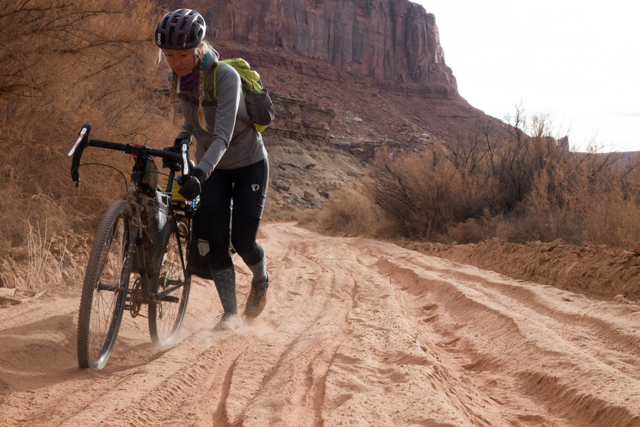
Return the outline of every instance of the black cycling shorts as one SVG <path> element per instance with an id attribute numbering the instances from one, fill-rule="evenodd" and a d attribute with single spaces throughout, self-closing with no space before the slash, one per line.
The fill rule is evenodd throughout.
<path id="1" fill-rule="evenodd" d="M 250 216 L 260 219 L 262 215 L 268 186 L 269 174 L 268 160 L 265 159 L 251 165 L 236 169 L 214 169 L 210 176 L 202 185 L 201 200 L 201 206 L 208 207 L 230 208 L 233 198 L 233 212 L 242 215 Z"/>

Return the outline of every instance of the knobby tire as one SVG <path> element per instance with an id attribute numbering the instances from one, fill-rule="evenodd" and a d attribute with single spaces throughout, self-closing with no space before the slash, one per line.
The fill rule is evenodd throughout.
<path id="1" fill-rule="evenodd" d="M 151 279 L 150 288 L 152 295 L 161 292 L 179 281 L 185 284 L 172 292 L 168 295 L 178 299 L 178 301 L 163 301 L 149 304 L 149 327 L 151 339 L 154 344 L 159 346 L 171 344 L 176 340 L 181 329 L 186 311 L 190 290 L 191 276 L 185 276 L 182 265 L 176 232 L 180 237 L 180 242 L 182 249 L 182 256 L 186 264 L 188 246 L 187 241 L 189 237 L 189 225 L 186 219 L 179 217 L 176 223 L 172 219 L 166 225 L 163 237 L 163 245 L 165 249 L 159 274 L 157 277 Z"/>
<path id="2" fill-rule="evenodd" d="M 103 218 L 98 230 L 90 255 L 84 280 L 79 314 L 77 344 L 79 367 L 85 368 L 93 367 L 96 371 L 104 368 L 113 349 L 119 329 L 125 306 L 133 256 L 134 228 L 132 224 L 132 208 L 123 199 L 112 203 Z"/>

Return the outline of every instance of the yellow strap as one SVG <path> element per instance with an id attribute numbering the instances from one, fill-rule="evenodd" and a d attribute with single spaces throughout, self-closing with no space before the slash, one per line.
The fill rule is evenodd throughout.
<path id="1" fill-rule="evenodd" d="M 214 92 L 214 96 L 217 100 L 217 90 L 216 86 L 217 76 L 217 71 L 220 64 L 220 62 L 218 62 L 214 71 L 214 80 L 213 84 Z"/>

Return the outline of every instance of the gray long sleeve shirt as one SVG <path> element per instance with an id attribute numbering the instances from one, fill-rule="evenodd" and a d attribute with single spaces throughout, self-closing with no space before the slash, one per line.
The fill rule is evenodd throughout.
<path id="1" fill-rule="evenodd" d="M 206 95 L 203 104 L 205 116 L 209 131 L 205 131 L 199 126 L 197 118 L 198 102 L 198 85 L 189 91 L 181 92 L 179 96 L 183 113 L 185 119 L 178 137 L 187 139 L 193 134 L 197 142 L 196 154 L 197 166 L 203 170 L 207 179 L 215 168 L 224 169 L 235 169 L 253 164 L 267 158 L 267 153 L 261 135 L 253 127 L 244 131 L 248 125 L 236 119 L 237 116 L 249 118 L 243 96 L 240 76 L 232 67 L 224 63 L 220 63 L 216 75 L 216 85 L 217 99 L 214 98 L 213 89 L 214 73 L 220 57 L 214 49 L 210 54 L 205 70 L 207 87 L 212 103 Z M 232 139 L 239 134 L 243 134 L 238 138 Z"/>

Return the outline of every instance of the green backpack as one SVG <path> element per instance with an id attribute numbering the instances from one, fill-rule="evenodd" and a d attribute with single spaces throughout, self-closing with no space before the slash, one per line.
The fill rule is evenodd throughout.
<path id="1" fill-rule="evenodd" d="M 207 97 L 211 103 L 210 91 L 213 90 L 213 95 L 217 100 L 217 90 L 216 86 L 217 74 L 217 70 L 220 62 L 224 62 L 234 68 L 241 77 L 243 93 L 249 117 L 248 121 L 241 117 L 237 118 L 244 123 L 254 125 L 258 132 L 262 132 L 275 118 L 275 108 L 267 90 L 263 86 L 259 74 L 255 71 L 250 69 L 250 66 L 247 61 L 241 58 L 235 58 L 220 61 L 216 66 L 214 73 L 214 79 L 213 86 L 209 87 L 205 79 L 205 84 L 207 88 Z"/>

